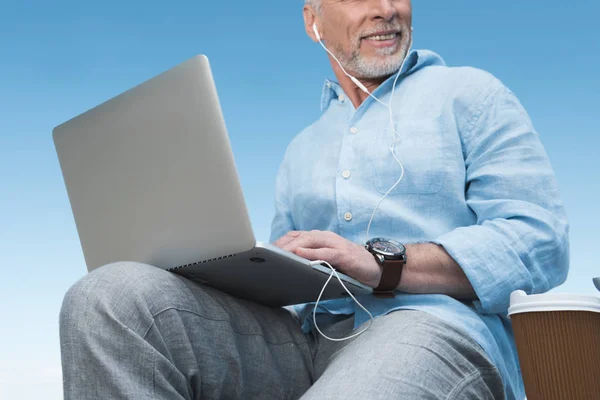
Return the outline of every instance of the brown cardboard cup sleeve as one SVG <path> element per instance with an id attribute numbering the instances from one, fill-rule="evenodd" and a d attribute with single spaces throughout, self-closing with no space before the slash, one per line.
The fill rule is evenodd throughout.
<path id="1" fill-rule="evenodd" d="M 551 293 L 535 295 L 528 295 L 521 290 L 511 293 L 509 315 L 512 321 L 517 349 L 527 397 L 528 400 L 559 400 L 600 399 L 600 297 L 569 294 Z"/>

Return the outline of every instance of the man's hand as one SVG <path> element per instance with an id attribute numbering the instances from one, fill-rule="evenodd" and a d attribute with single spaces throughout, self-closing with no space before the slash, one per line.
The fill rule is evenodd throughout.
<path id="1" fill-rule="evenodd" d="M 291 231 L 276 241 L 273 245 L 312 261 L 321 260 L 326 261 L 341 272 L 375 289 L 381 281 L 382 270 L 372 254 L 366 250 L 364 246 L 358 245 L 332 232 L 312 230 L 314 231 Z"/>

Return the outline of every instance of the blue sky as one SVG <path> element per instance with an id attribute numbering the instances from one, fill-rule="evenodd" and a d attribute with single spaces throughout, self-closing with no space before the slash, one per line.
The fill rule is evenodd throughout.
<path id="1" fill-rule="evenodd" d="M 100 2 L 4 0 L 0 5 L 0 185 L 0 301 L 3 305 L 0 315 L 0 398 L 62 398 L 57 318 L 64 292 L 86 271 L 65 188 L 51 138 L 52 127 L 197 54 L 205 53 L 210 59 L 256 236 L 267 241 L 272 213 L 273 180 L 287 143 L 303 128 L 319 116 L 320 91 L 324 78 L 332 76 L 324 51 L 305 37 L 301 15 L 302 0 L 275 0 L 226 2 L 180 1 L 171 3 L 133 0 L 125 2 L 110 0 Z M 543 1 L 477 2 L 464 0 L 428 2 L 414 0 L 415 48 L 428 48 L 441 54 L 449 65 L 471 65 L 494 73 L 517 94 L 532 118 L 553 164 L 571 223 L 572 268 L 567 282 L 559 291 L 594 294 L 591 276 L 600 276 L 600 263 L 596 254 L 600 218 L 596 199 L 600 196 L 598 109 L 600 103 L 598 3 L 594 1 Z"/>

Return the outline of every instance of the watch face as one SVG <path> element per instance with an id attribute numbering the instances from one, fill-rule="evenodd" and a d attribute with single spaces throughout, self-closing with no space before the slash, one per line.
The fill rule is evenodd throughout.
<path id="1" fill-rule="evenodd" d="M 399 256 L 403 256 L 405 252 L 405 247 L 400 243 L 392 240 L 377 238 L 379 239 L 374 239 L 369 242 L 371 249 L 375 250 L 376 252 L 390 257 Z"/>
<path id="2" fill-rule="evenodd" d="M 381 241 L 382 242 L 377 242 L 372 244 L 373 248 L 382 252 L 390 253 L 394 253 L 394 254 L 402 252 L 401 251 L 401 250 L 398 246 L 394 244 L 389 242 L 385 242 Z"/>

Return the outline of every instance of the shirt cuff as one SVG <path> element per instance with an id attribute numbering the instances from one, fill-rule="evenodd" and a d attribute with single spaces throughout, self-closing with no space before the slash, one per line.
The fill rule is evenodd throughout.
<path id="1" fill-rule="evenodd" d="M 468 227 L 458 228 L 433 240 L 432 243 L 441 245 L 463 270 L 478 297 L 473 303 L 477 311 L 482 314 L 505 314 L 508 310 L 512 291 L 520 289 L 530 293 L 532 282 L 530 274 L 515 251 L 505 244 L 500 234 L 484 226 L 477 225 Z"/>

